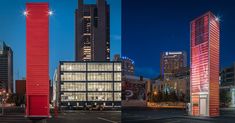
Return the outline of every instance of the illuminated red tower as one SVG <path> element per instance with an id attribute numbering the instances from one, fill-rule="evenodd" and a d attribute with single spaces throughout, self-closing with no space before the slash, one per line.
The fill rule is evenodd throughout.
<path id="1" fill-rule="evenodd" d="M 219 24 L 219 19 L 214 15 L 210 12 L 208 12 L 203 15 L 191 21 L 191 49 L 190 47 L 191 53 L 190 61 L 191 66 L 190 71 L 190 76 L 191 104 L 192 110 L 191 114 L 194 116 L 211 116 L 209 117 L 219 116 L 219 37 L 220 33 Z"/>
<path id="2" fill-rule="evenodd" d="M 49 71 L 48 67 L 49 63 L 49 34 L 48 30 L 49 26 L 49 7 L 48 3 L 26 3 L 26 10 L 24 13 L 26 17 L 26 70 L 26 107 L 26 116 L 29 117 L 49 117 Z"/>

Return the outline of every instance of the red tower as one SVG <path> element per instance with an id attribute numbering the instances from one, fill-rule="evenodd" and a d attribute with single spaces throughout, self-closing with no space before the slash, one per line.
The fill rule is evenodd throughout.
<path id="1" fill-rule="evenodd" d="M 48 30 L 49 26 L 49 7 L 48 3 L 26 3 L 26 10 L 24 13 L 26 17 L 26 116 L 29 117 L 49 117 L 49 66 L 48 68 L 49 62 L 49 34 Z"/>
<path id="2" fill-rule="evenodd" d="M 191 49 L 190 47 L 191 52 L 190 65 L 191 63 L 190 74 L 190 87 L 192 110 L 191 114 L 194 116 L 208 116 L 212 117 L 215 116 L 219 116 L 219 30 L 220 32 L 219 25 L 219 19 L 210 12 L 208 12 L 203 15 L 195 19 L 191 23 Z"/>

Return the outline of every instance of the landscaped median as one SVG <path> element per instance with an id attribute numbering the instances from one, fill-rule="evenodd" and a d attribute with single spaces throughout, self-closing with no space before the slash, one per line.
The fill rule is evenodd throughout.
<path id="1" fill-rule="evenodd" d="M 175 108 L 180 109 L 184 109 L 187 107 L 185 106 L 186 104 L 182 102 L 158 102 L 160 103 L 152 102 L 147 102 L 147 107 L 152 108 L 173 108 L 177 109 Z"/>

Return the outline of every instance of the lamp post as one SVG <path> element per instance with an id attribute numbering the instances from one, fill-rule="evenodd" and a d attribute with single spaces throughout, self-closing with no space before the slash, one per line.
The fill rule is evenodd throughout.
<path id="1" fill-rule="evenodd" d="M 156 96 L 157 95 L 157 91 L 154 91 L 154 95 Z"/>

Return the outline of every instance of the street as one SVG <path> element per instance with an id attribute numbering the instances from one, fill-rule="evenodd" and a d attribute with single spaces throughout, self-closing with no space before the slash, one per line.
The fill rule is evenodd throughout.
<path id="1" fill-rule="evenodd" d="M 133 109 L 123 109 L 122 112 L 122 122 L 125 123 L 229 123 L 234 122 L 235 118 L 235 111 L 234 109 L 226 110 L 223 109 L 220 111 L 222 116 L 214 118 L 204 117 L 197 117 L 187 116 L 185 111 L 180 109 L 156 109 L 140 108 L 137 108 Z"/>
<path id="2" fill-rule="evenodd" d="M 60 113 L 58 117 L 58 118 L 53 117 L 48 119 L 39 121 L 35 121 L 35 123 L 79 123 L 77 122 L 84 123 L 116 123 L 121 122 L 121 111 L 70 111 L 72 112 L 68 112 Z M 0 116 L 0 123 L 32 123 L 34 122 L 24 117 L 24 115 L 7 115 L 5 116 Z"/>
<path id="3" fill-rule="evenodd" d="M 188 116 L 186 115 L 184 110 L 180 109 L 159 109 L 137 108 L 133 108 L 131 109 L 123 109 L 121 113 L 121 111 L 68 111 L 59 113 L 59 115 L 56 119 L 53 115 L 53 113 L 51 113 L 52 117 L 47 119 L 33 122 L 27 118 L 25 118 L 23 113 L 9 113 L 3 116 L 0 115 L 0 123 L 79 123 L 121 123 L 119 122 L 126 123 L 229 123 L 234 122 L 235 118 L 235 110 L 233 109 L 222 109 L 221 112 L 221 116 L 219 117 L 214 118 L 202 117 L 194 117 Z"/>

